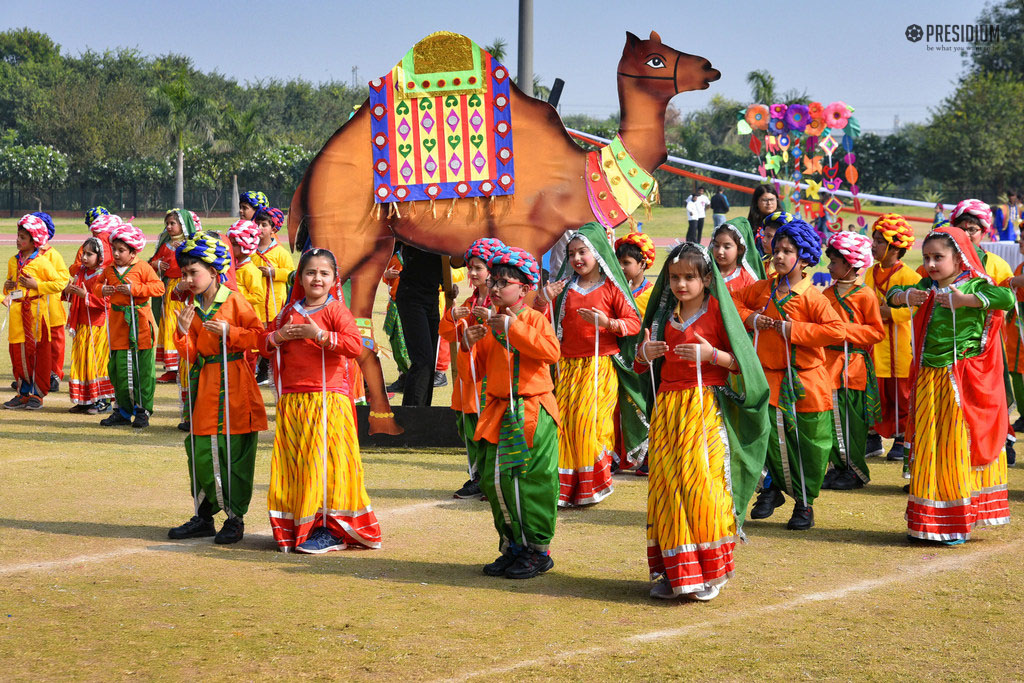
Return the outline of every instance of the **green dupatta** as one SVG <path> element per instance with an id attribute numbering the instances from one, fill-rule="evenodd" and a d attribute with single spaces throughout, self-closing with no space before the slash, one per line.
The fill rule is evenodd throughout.
<path id="1" fill-rule="evenodd" d="M 198 231 L 193 221 L 189 211 L 182 209 L 172 209 L 177 215 L 182 228 L 182 239 L 189 239 Z M 163 312 L 163 303 L 164 297 L 155 297 L 152 301 L 152 307 L 155 318 L 159 323 L 162 320 Z M 159 235 L 156 247 L 157 252 L 162 246 L 170 241 L 170 237 L 164 228 Z M 165 275 L 161 274 L 160 279 L 166 287 L 169 280 Z"/>
<path id="2" fill-rule="evenodd" d="M 712 278 L 710 293 L 718 302 L 724 326 L 732 348 L 731 352 L 739 366 L 740 373 L 731 375 L 729 387 L 714 387 L 728 438 L 729 472 L 738 531 L 742 527 L 747 507 L 762 473 L 765 461 L 771 424 L 768 416 L 769 388 L 763 369 L 718 268 L 704 247 L 684 242 L 681 248 L 699 250 L 711 266 Z M 663 340 L 665 329 L 677 303 L 668 283 L 671 260 L 666 261 L 653 288 L 644 320 L 644 329 L 651 329 L 651 340 Z M 653 393 L 659 384 L 663 358 L 653 361 L 654 386 L 649 382 L 644 383 L 645 392 L 650 396 L 650 405 L 654 405 Z"/>
<path id="3" fill-rule="evenodd" d="M 641 463 L 646 457 L 648 446 L 649 418 L 648 401 L 643 389 L 644 381 L 632 370 L 637 344 L 640 338 L 640 334 L 616 339 L 620 351 L 611 357 L 618 381 L 618 404 L 620 411 L 620 429 L 625 452 L 619 458 L 626 458 Z M 603 226 L 596 222 L 590 222 L 571 234 L 566 246 L 574 239 L 580 239 L 590 248 L 601 271 L 623 295 L 639 316 L 639 312 L 631 292 L 631 288 L 619 264 Z M 555 331 L 558 339 L 562 340 L 562 321 L 565 312 L 564 303 L 569 290 L 568 285 L 554 300 Z M 567 257 L 561 266 L 556 279 L 563 280 L 572 269 Z"/>
<path id="4" fill-rule="evenodd" d="M 738 217 L 726 221 L 725 225 L 731 226 L 739 236 L 745 248 L 743 262 L 737 266 L 745 269 L 758 280 L 765 279 L 764 265 L 757 248 L 753 231 L 746 217 Z"/>

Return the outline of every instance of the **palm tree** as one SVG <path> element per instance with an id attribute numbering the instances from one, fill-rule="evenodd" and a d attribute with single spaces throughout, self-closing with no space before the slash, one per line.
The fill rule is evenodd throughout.
<path id="1" fill-rule="evenodd" d="M 218 132 L 220 146 L 227 152 L 230 164 L 233 170 L 232 175 L 233 187 L 232 192 L 231 217 L 238 217 L 238 207 L 236 199 L 239 195 L 237 176 L 237 169 L 242 160 L 256 149 L 264 144 L 264 139 L 260 131 L 260 119 L 266 108 L 263 104 L 254 104 L 244 111 L 238 113 L 230 103 L 224 114 L 223 125 Z"/>
<path id="2" fill-rule="evenodd" d="M 774 77 L 766 70 L 755 70 L 748 73 L 746 77 L 746 82 L 751 88 L 752 99 L 754 103 L 771 104 L 776 102 L 776 85 Z"/>
<path id="3" fill-rule="evenodd" d="M 192 88 L 186 70 L 182 67 L 173 81 L 163 83 L 150 91 L 155 103 L 150 115 L 152 124 L 160 126 L 166 130 L 177 153 L 175 198 L 174 203 L 176 208 L 184 208 L 183 159 L 186 135 L 194 134 L 206 142 L 212 141 L 214 127 L 218 117 L 217 109 L 212 99 L 196 93 Z"/>
<path id="4" fill-rule="evenodd" d="M 508 44 L 505 40 L 499 37 L 500 38 L 495 38 L 493 43 L 483 48 L 486 52 L 490 53 L 493 58 L 499 62 L 503 63 L 506 56 Z"/>

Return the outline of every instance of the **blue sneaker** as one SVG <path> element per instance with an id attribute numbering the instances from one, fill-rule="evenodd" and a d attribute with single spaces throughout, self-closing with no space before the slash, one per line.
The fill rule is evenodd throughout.
<path id="1" fill-rule="evenodd" d="M 328 531 L 322 527 L 317 527 L 310 535 L 306 541 L 296 547 L 296 552 L 306 554 L 324 554 L 330 552 L 343 550 L 347 548 L 347 544 L 336 538 Z"/>

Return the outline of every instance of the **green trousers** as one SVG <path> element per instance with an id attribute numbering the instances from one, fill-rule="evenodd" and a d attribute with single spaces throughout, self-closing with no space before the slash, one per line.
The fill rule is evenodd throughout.
<path id="1" fill-rule="evenodd" d="M 473 480 L 479 479 L 486 442 L 473 440 L 478 420 L 478 415 L 474 413 L 465 413 L 457 412 L 456 422 L 458 431 L 466 446 L 469 476 Z"/>
<path id="2" fill-rule="evenodd" d="M 118 409 L 127 418 L 144 411 L 147 415 L 152 414 L 155 390 L 155 348 L 143 350 L 112 350 L 109 357 L 108 374 L 115 391 L 115 398 Z"/>
<path id="3" fill-rule="evenodd" d="M 400 374 L 404 374 L 408 372 L 411 362 L 404 336 L 404 332 L 395 302 L 389 299 L 387 306 L 383 329 L 389 340 L 393 356 Z"/>
<path id="4" fill-rule="evenodd" d="M 508 547 L 518 548 L 525 545 L 540 552 L 547 552 L 555 530 L 559 489 L 558 472 L 558 432 L 553 418 L 541 407 L 528 463 L 522 468 L 501 472 L 496 463 L 497 445 L 483 441 L 480 487 L 487 496 L 493 514 L 495 527 L 500 537 L 500 547 L 503 552 Z"/>
<path id="5" fill-rule="evenodd" d="M 258 431 L 239 435 L 231 434 L 230 470 L 228 463 L 227 437 L 221 433 L 215 438 L 211 435 L 186 436 L 185 441 L 191 487 L 197 505 L 207 500 L 215 513 L 224 509 L 230 517 L 242 517 L 247 511 L 252 496 L 256 453 L 258 441 Z"/>
<path id="6" fill-rule="evenodd" d="M 851 468 L 861 481 L 867 484 L 870 480 L 868 466 L 866 462 L 866 446 L 868 426 L 865 420 L 865 391 L 840 388 L 833 392 L 834 406 L 832 413 L 832 442 L 829 460 L 836 469 L 841 470 Z"/>
<path id="7" fill-rule="evenodd" d="M 796 422 L 799 435 L 786 428 L 781 412 L 774 406 L 770 406 L 770 417 L 774 436 L 768 440 L 767 465 L 773 480 L 772 485 L 784 491 L 800 502 L 810 506 L 819 494 L 827 465 L 832 441 L 832 416 L 831 412 L 798 413 Z"/>
<path id="8" fill-rule="evenodd" d="M 1013 397 L 1015 401 L 1018 412 L 1022 415 L 1024 415 L 1024 374 L 1010 372 L 1009 375 L 1011 381 Z"/>

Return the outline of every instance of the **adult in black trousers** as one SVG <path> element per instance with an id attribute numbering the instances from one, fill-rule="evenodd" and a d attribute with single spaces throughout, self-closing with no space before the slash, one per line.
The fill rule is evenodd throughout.
<path id="1" fill-rule="evenodd" d="M 410 359 L 410 367 L 407 373 L 402 406 L 431 406 L 438 339 L 439 313 L 439 289 L 442 283 L 442 256 L 423 251 L 409 245 L 403 245 L 402 250 L 404 262 L 396 295 L 396 302 Z"/>

